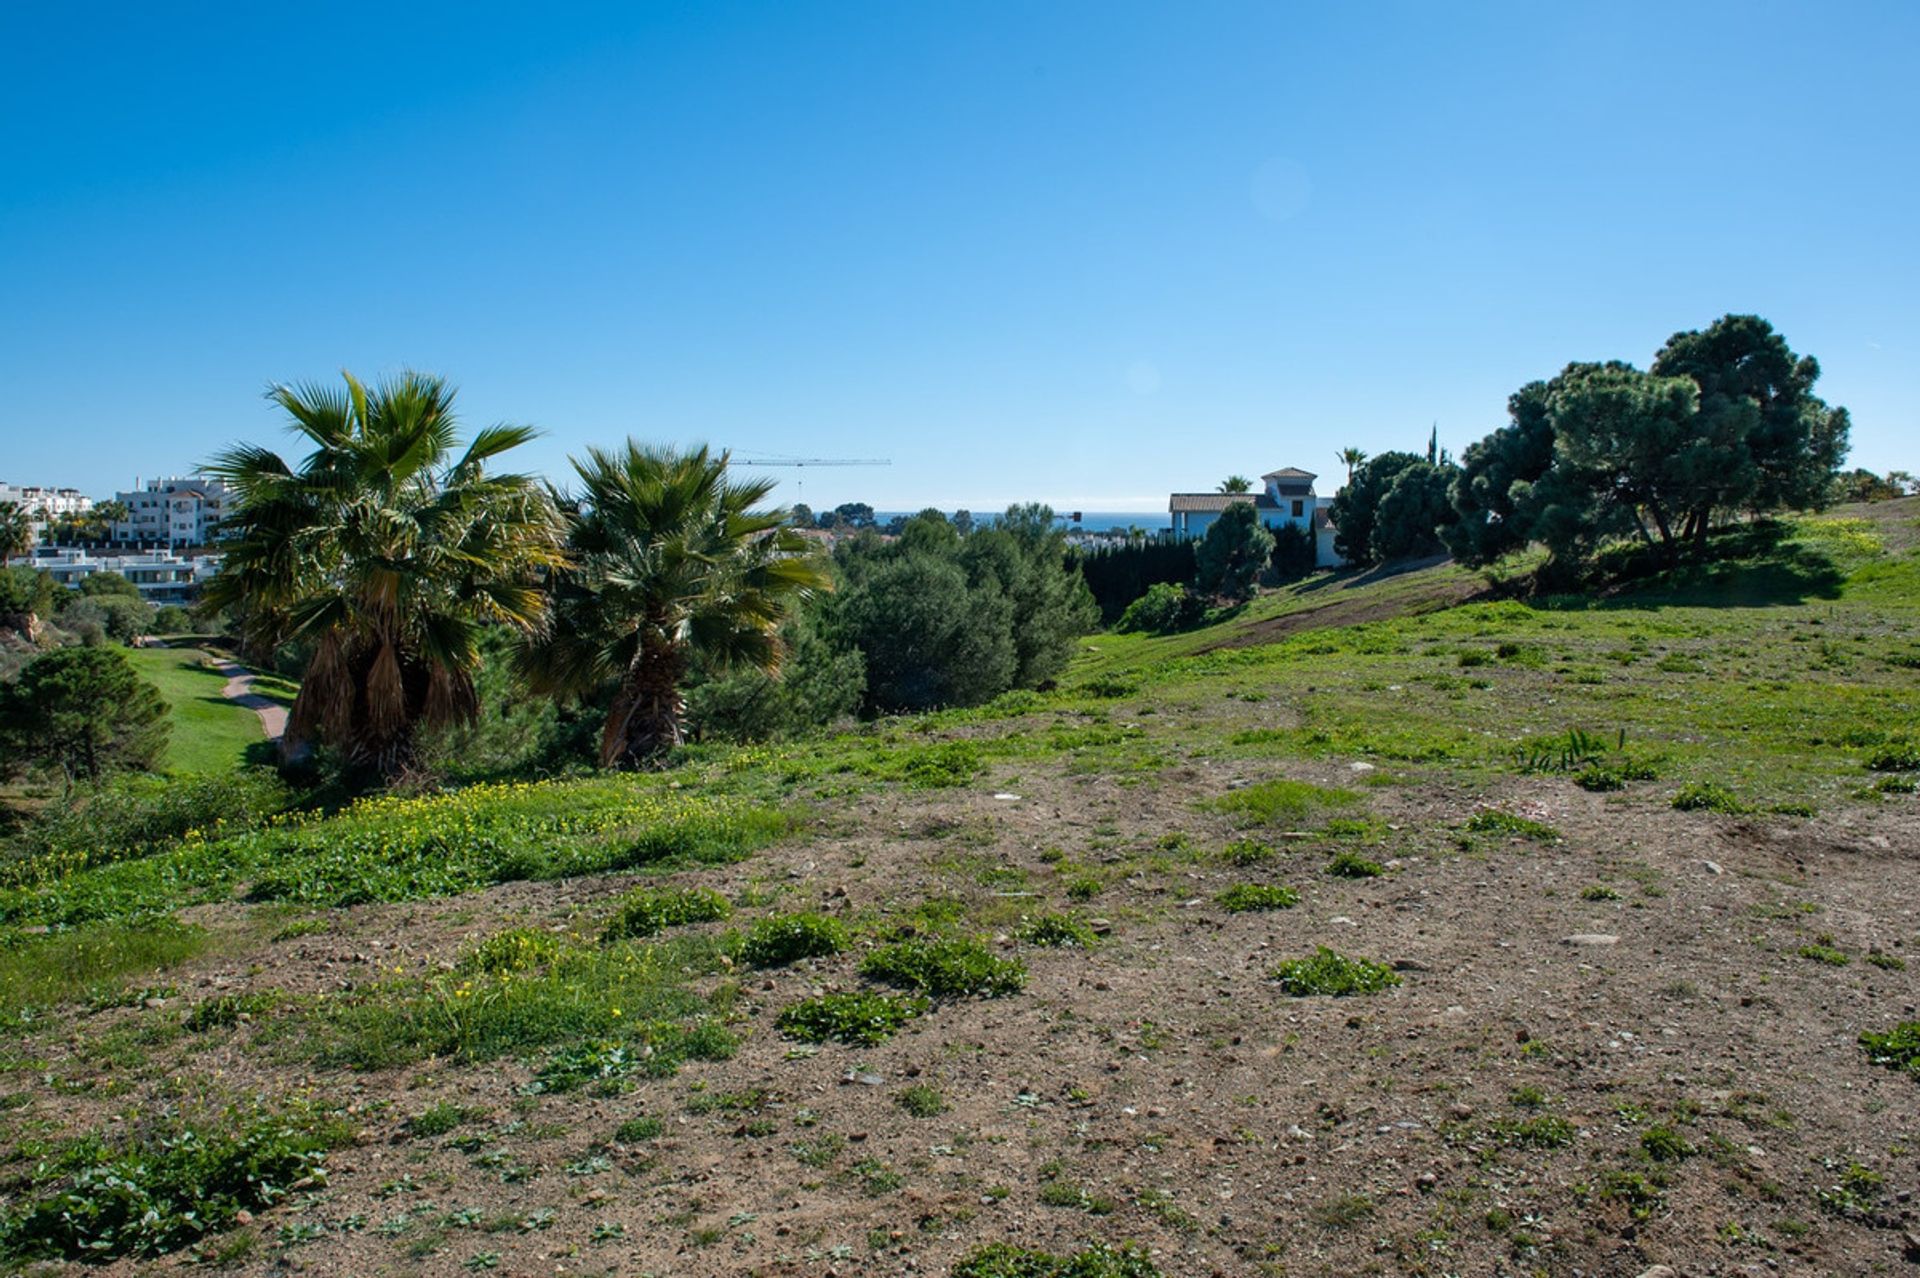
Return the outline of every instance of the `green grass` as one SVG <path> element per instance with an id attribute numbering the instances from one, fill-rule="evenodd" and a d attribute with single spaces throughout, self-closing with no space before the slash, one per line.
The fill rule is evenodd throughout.
<path id="1" fill-rule="evenodd" d="M 70 1002 L 110 1000 L 141 978 L 154 976 L 202 954 L 213 940 L 202 928 L 161 920 L 137 926 L 91 925 L 43 936 L 14 938 L 0 950 L 0 1025 L 17 1024 L 28 1013 Z"/>
<path id="2" fill-rule="evenodd" d="M 67 874 L 64 860 L 43 882 L 22 871 L 20 887 L 0 889 L 0 921 L 58 924 L 145 917 L 199 901 L 228 898 L 236 884 L 247 883 L 251 899 L 333 907 L 451 895 L 502 882 L 733 861 L 792 829 L 794 819 L 783 811 L 725 796 L 694 795 L 671 788 L 666 780 L 612 776 L 580 781 L 478 785 L 419 797 L 388 795 L 360 801 L 338 814 L 309 813 L 277 818 L 265 827 L 232 834 L 198 829 L 144 856 Z"/>
<path id="3" fill-rule="evenodd" d="M 170 708 L 171 734 L 164 761 L 166 770 L 176 773 L 225 772 L 248 762 L 270 762 L 271 751 L 258 715 L 223 698 L 226 677 L 206 667 L 211 656 L 198 648 L 128 648 L 124 654 L 140 674 L 158 688 Z"/>
<path id="4" fill-rule="evenodd" d="M 399 976 L 371 988 L 332 998 L 281 1021 L 278 1043 L 286 1055 L 359 1070 L 389 1068 L 435 1057 L 478 1063 L 510 1055 L 524 1056 L 554 1045 L 603 1042 L 627 1048 L 649 1073 L 670 1074 L 682 1059 L 723 1057 L 732 1051 L 732 1038 L 718 1023 L 716 1005 L 693 989 L 696 978 L 725 970 L 720 943 L 712 938 L 686 937 L 657 943 L 559 947 L 542 959 L 488 970 L 470 965 L 419 977 Z"/>

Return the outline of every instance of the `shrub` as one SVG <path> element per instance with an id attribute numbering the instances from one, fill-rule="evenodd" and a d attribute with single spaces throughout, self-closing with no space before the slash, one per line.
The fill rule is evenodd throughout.
<path id="1" fill-rule="evenodd" d="M 1349 850 L 1340 850 L 1331 860 L 1326 868 L 1326 873 L 1333 876 L 1355 879 L 1377 877 L 1385 873 L 1384 866 Z"/>
<path id="2" fill-rule="evenodd" d="M 1022 925 L 1017 934 L 1020 939 L 1031 944 L 1050 947 L 1069 947 L 1093 948 L 1097 937 L 1090 927 L 1069 915 L 1057 913 L 1043 913 L 1030 918 Z"/>
<path id="3" fill-rule="evenodd" d="M 1273 976 L 1288 994 L 1298 997 L 1324 995 L 1337 997 L 1375 993 L 1401 983 L 1401 977 L 1387 965 L 1366 959 L 1346 957 L 1322 945 L 1312 956 L 1282 962 L 1274 969 Z"/>
<path id="4" fill-rule="evenodd" d="M 671 927 L 725 919 L 731 915 L 732 907 L 725 897 L 710 888 L 638 890 L 623 897 L 616 912 L 607 925 L 603 936 L 609 940 L 650 936 Z"/>
<path id="5" fill-rule="evenodd" d="M 7 771 L 35 769 L 72 779 L 95 781 L 112 772 L 157 768 L 171 731 L 167 704 L 156 687 L 141 677 L 123 654 L 109 647 L 75 647 L 49 651 L 30 662 L 11 683 L 0 685 L 0 760 Z"/>
<path id="6" fill-rule="evenodd" d="M 1146 593 L 1126 607 L 1115 627 L 1119 632 L 1143 632 L 1157 634 L 1172 634 L 1199 626 L 1205 619 L 1207 608 L 1205 600 L 1187 589 L 1185 585 L 1174 583 L 1160 583 L 1150 587 Z"/>
<path id="7" fill-rule="evenodd" d="M 1850 965 L 1851 959 L 1849 955 L 1830 944 L 1830 938 L 1826 938 L 1818 943 L 1802 946 L 1798 951 L 1799 956 L 1831 966 L 1839 967 Z"/>
<path id="8" fill-rule="evenodd" d="M 140 1128 L 113 1143 L 91 1136 L 58 1148 L 40 1161 L 30 1185 L 0 1217 L 0 1255 L 12 1260 L 61 1259 L 96 1262 L 129 1255 L 150 1257 L 170 1253 L 231 1226 L 240 1212 L 262 1209 L 282 1199 L 296 1183 L 323 1176 L 324 1151 L 348 1138 L 342 1126 L 311 1113 L 233 1112 L 197 1125 L 172 1123 Z"/>
<path id="9" fill-rule="evenodd" d="M 1259 575 L 1266 567 L 1274 551 L 1274 535 L 1261 523 L 1253 501 L 1230 503 L 1208 527 L 1196 551 L 1196 585 L 1201 592 L 1218 594 L 1231 599 L 1244 599 L 1251 595 Z"/>
<path id="10" fill-rule="evenodd" d="M 909 940 L 885 946 L 868 955 L 861 965 L 860 974 L 898 987 L 938 997 L 999 997 L 1020 992 L 1026 983 L 1025 966 L 1016 959 L 999 959 L 978 942 L 958 939 L 933 941 Z"/>
<path id="11" fill-rule="evenodd" d="M 1672 801 L 1672 808 L 1683 811 L 1709 811 L 1724 814 L 1738 814 L 1748 810 L 1747 806 L 1739 800 L 1728 790 L 1716 783 L 1710 781 L 1691 783 L 1682 787 Z"/>
<path id="12" fill-rule="evenodd" d="M 1116 1247 L 1099 1244 L 1065 1256 L 1006 1243 L 994 1243 L 976 1249 L 958 1261 L 950 1272 L 952 1278 L 1160 1278 L 1160 1272 L 1140 1249 L 1129 1244 Z"/>
<path id="13" fill-rule="evenodd" d="M 1883 1032 L 1862 1032 L 1858 1040 L 1872 1064 L 1907 1072 L 1920 1078 L 1920 1022 L 1910 1021 L 1897 1024 L 1893 1029 Z"/>
<path id="14" fill-rule="evenodd" d="M 909 1020 L 927 1010 L 927 1000 L 862 992 L 827 994 L 806 999 L 786 1008 L 776 1020 L 776 1027 L 786 1036 L 806 1042 L 820 1043 L 832 1040 L 855 1046 L 876 1046 L 889 1038 Z"/>
<path id="15" fill-rule="evenodd" d="M 849 942 L 848 930 L 840 921 L 820 914 L 802 913 L 769 916 L 756 921 L 740 942 L 739 957 L 751 967 L 773 967 L 787 965 L 803 958 L 827 956 L 845 949 Z"/>
<path id="16" fill-rule="evenodd" d="M 1290 908 L 1299 902 L 1299 894 L 1291 888 L 1274 885 L 1236 884 L 1215 898 L 1221 907 L 1230 912 L 1247 912 L 1276 910 Z"/>

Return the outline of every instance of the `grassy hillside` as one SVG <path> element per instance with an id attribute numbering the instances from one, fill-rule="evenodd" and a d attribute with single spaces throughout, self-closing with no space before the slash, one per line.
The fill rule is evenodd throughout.
<path id="1" fill-rule="evenodd" d="M 125 654 L 142 676 L 158 687 L 171 709 L 172 732 L 165 761 L 166 770 L 176 773 L 199 773 L 225 771 L 249 762 L 269 762 L 270 756 L 258 715 L 225 699 L 221 693 L 227 678 L 210 667 L 211 656 L 199 648 L 129 648 Z"/>
<path id="2" fill-rule="evenodd" d="M 1743 561 L 1650 581 L 1600 600 L 1485 600 L 1483 579 L 1449 566 L 1304 582 L 1204 631 L 1168 637 L 1093 635 L 1059 688 L 801 743 L 692 750 L 670 771 L 376 799 L 336 815 L 199 821 L 182 837 L 101 839 L 5 866 L 0 915 L 0 1263 L 88 1256 L 118 1274 L 159 1253 L 265 1274 L 294 1264 L 342 1273 L 589 1272 L 1179 1275 L 1732 1272 L 1869 1273 L 1901 1265 L 1901 1190 L 1920 1177 L 1912 948 L 1919 943 L 1920 501 L 1806 519 Z"/>

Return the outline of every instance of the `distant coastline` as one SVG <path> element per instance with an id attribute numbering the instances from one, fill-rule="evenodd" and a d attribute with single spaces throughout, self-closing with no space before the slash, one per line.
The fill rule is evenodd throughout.
<path id="1" fill-rule="evenodd" d="M 1056 509 L 1057 522 L 1068 531 L 1103 532 L 1138 527 L 1150 533 L 1170 528 L 1169 515 L 1164 511 L 1105 512 L 1095 511 L 1082 511 L 1080 521 L 1074 522 L 1069 517 L 1073 512 Z M 875 514 L 876 520 L 883 526 L 896 515 L 911 516 L 918 511 L 892 510 L 877 510 Z M 995 510 L 972 510 L 975 520 L 985 520 L 1002 512 Z"/>

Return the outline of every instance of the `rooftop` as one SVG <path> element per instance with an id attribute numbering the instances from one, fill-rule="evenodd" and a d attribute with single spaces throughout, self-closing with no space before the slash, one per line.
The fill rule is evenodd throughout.
<path id="1" fill-rule="evenodd" d="M 1231 503 L 1250 502 L 1260 509 L 1278 509 L 1278 503 L 1263 493 L 1213 493 L 1177 493 L 1170 496 L 1170 513 L 1192 512 L 1197 513 L 1224 511 Z"/>

